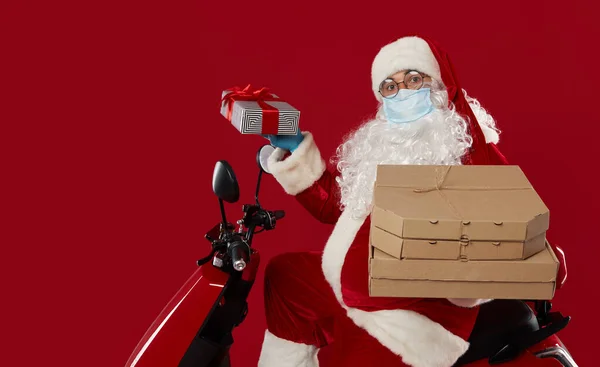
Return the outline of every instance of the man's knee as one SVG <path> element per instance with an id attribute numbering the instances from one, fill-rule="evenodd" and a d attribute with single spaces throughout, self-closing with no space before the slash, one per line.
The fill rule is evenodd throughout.
<path id="1" fill-rule="evenodd" d="M 293 264 L 293 257 L 294 253 L 283 253 L 285 254 L 280 254 L 270 259 L 266 266 L 265 271 L 265 280 L 272 281 L 276 281 L 279 277 L 287 272 L 287 267 Z"/>
<path id="2" fill-rule="evenodd" d="M 291 252 L 277 255 L 268 262 L 265 269 L 265 288 L 273 289 L 288 288 L 295 285 L 299 286 L 301 275 L 320 273 L 320 255 L 306 252 Z"/>
<path id="3" fill-rule="evenodd" d="M 265 287 L 264 291 L 266 319 L 269 330 L 274 334 L 285 339 L 304 344 L 322 346 L 328 343 L 326 335 L 331 335 L 333 328 L 333 315 L 341 309 L 323 275 L 321 268 L 321 257 L 319 253 L 303 252 L 297 252 L 277 255 L 268 262 L 265 269 Z"/>
<path id="4" fill-rule="evenodd" d="M 276 255 L 266 265 L 264 277 L 264 290 L 265 306 L 268 313 L 273 307 L 280 308 L 286 303 L 284 300 L 294 295 L 290 294 L 289 290 L 296 287 L 296 282 L 293 276 L 293 258 L 295 254 L 291 253 Z"/>

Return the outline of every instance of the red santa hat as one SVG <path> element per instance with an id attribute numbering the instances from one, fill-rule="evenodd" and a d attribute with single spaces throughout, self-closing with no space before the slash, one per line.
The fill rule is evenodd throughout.
<path id="1" fill-rule="evenodd" d="M 413 36 L 411 37 L 404 37 L 386 45 L 379 51 L 374 60 L 372 66 L 372 87 L 376 97 L 379 101 L 382 98 L 379 92 L 380 83 L 385 79 L 394 74 L 402 70 L 417 70 L 426 74 L 439 81 L 442 81 L 439 65 L 427 42 L 423 39 L 418 37 Z"/>
<path id="2" fill-rule="evenodd" d="M 372 66 L 372 87 L 376 97 L 380 102 L 382 98 L 379 92 L 379 85 L 386 78 L 402 70 L 411 69 L 422 72 L 443 83 L 447 90 L 449 103 L 454 105 L 456 112 L 468 120 L 469 132 L 473 140 L 472 148 L 464 159 L 464 164 L 508 164 L 506 160 L 493 143 L 487 143 L 481 127 L 478 122 L 465 97 L 456 75 L 448 54 L 438 45 L 432 41 L 423 37 L 413 36 L 407 36 L 396 40 L 382 47 L 374 59 Z"/>

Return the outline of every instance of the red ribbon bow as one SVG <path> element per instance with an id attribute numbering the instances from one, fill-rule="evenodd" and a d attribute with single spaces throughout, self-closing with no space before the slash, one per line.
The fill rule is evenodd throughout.
<path id="1" fill-rule="evenodd" d="M 235 101 L 256 101 L 262 110 L 262 134 L 271 134 L 275 135 L 278 133 L 279 121 L 279 110 L 265 103 L 265 101 L 280 101 L 281 99 L 268 92 L 268 88 L 264 87 L 253 91 L 250 84 L 243 89 L 236 87 L 232 88 L 228 93 L 223 96 L 222 101 L 223 105 L 227 107 L 227 119 L 231 121 L 233 106 Z"/>

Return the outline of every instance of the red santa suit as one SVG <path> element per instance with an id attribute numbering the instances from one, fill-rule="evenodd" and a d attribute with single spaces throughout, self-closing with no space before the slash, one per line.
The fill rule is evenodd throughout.
<path id="1" fill-rule="evenodd" d="M 293 195 L 318 221 L 333 225 L 333 230 L 322 253 L 287 253 L 273 258 L 267 266 L 265 277 L 265 303 L 268 328 L 258 366 L 318 366 L 317 352 L 321 347 L 332 344 L 333 366 L 386 366 L 449 367 L 468 349 L 468 339 L 476 319 L 479 305 L 487 300 L 464 300 L 370 297 L 368 287 L 369 216 L 355 220 L 348 212 L 340 210 L 339 193 L 335 179 L 337 171 L 325 163 L 311 133 L 303 132 L 304 140 L 291 155 L 278 148 L 270 158 L 269 165 L 273 175 L 288 194 Z M 377 98 L 381 98 L 377 92 L 380 81 L 402 69 L 416 69 L 444 82 L 447 89 L 449 102 L 453 103 L 458 113 L 467 118 L 469 133 L 473 140 L 470 151 L 463 158 L 463 164 L 504 164 L 508 163 L 494 144 L 499 140 L 496 132 L 478 123 L 461 89 L 447 54 L 430 40 L 417 37 L 404 37 L 382 48 L 372 64 L 373 90 Z"/>

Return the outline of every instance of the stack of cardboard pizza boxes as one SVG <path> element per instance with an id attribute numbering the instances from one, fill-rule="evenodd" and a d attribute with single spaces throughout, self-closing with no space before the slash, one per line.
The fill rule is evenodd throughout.
<path id="1" fill-rule="evenodd" d="M 474 298 L 546 300 L 553 298 L 559 263 L 546 239 L 546 232 L 549 226 L 549 210 L 518 166 L 472 166 L 379 165 L 375 184 L 370 236 L 370 295 L 374 297 Z"/>

